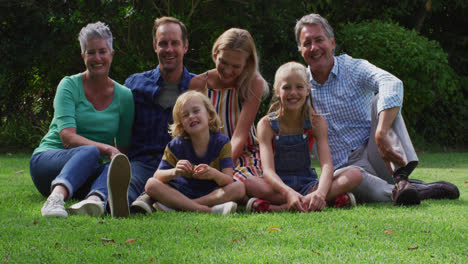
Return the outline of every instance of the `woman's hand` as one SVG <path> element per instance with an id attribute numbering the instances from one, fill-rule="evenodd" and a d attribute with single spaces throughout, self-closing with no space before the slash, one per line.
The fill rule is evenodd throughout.
<path id="1" fill-rule="evenodd" d="M 103 148 L 103 153 L 102 151 L 103 156 L 108 157 L 112 160 L 114 157 L 116 155 L 120 153 L 121 153 L 118 149 L 112 146 L 103 144 L 106 145 Z"/>

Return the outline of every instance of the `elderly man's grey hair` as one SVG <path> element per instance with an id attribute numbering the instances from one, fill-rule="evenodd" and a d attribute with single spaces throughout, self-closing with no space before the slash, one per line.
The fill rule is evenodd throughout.
<path id="1" fill-rule="evenodd" d="M 295 28 L 295 33 L 296 41 L 299 48 L 300 46 L 300 35 L 302 28 L 306 25 L 320 25 L 324 28 L 325 32 L 329 39 L 334 39 L 334 33 L 332 28 L 329 24 L 327 20 L 318 14 L 312 14 L 306 15 L 301 18 L 301 19 L 297 21 Z"/>
<path id="2" fill-rule="evenodd" d="M 79 34 L 78 39 L 80 43 L 81 49 L 82 54 L 84 54 L 86 50 L 86 41 L 93 40 L 91 39 L 99 38 L 104 39 L 107 43 L 108 47 L 111 53 L 113 50 L 113 45 L 112 47 L 113 39 L 112 34 L 109 28 L 106 24 L 99 22 L 99 21 L 95 23 L 91 23 L 86 26 L 82 28 Z"/>

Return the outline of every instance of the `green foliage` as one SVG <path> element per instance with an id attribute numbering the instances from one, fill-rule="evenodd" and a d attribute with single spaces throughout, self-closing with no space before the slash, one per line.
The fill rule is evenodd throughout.
<path id="1" fill-rule="evenodd" d="M 466 118 L 467 114 L 466 103 L 467 79 L 457 75 L 448 63 L 448 56 L 436 41 L 431 41 L 414 31 L 408 30 L 396 24 L 377 21 L 354 23 L 343 24 L 337 31 L 337 41 L 341 52 L 347 53 L 356 58 L 363 58 L 395 75 L 403 81 L 405 90 L 403 113 L 407 124 L 413 137 L 423 137 L 426 142 L 435 142 L 446 145 L 466 145 L 468 141 L 464 137 L 468 130 Z"/>

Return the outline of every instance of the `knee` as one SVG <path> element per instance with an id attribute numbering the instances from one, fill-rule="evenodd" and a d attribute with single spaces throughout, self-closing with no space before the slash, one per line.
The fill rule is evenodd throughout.
<path id="1" fill-rule="evenodd" d="M 252 177 L 247 177 L 245 181 L 244 182 L 245 187 L 245 191 L 248 196 L 255 196 L 257 192 L 255 191 L 258 190 L 260 187 L 259 178 L 250 176 Z"/>
<path id="2" fill-rule="evenodd" d="M 240 181 L 237 181 L 233 183 L 234 190 L 235 196 L 235 200 L 239 200 L 243 198 L 245 196 L 246 192 L 245 184 L 244 183 Z"/>
<path id="3" fill-rule="evenodd" d="M 100 152 L 97 146 L 91 145 L 85 145 L 80 147 L 82 152 L 86 153 L 87 156 L 92 158 L 99 159 L 100 155 Z"/>
<path id="4" fill-rule="evenodd" d="M 161 181 L 155 178 L 150 178 L 146 183 L 145 188 L 145 192 L 149 195 L 153 197 L 153 194 L 157 193 L 160 185 L 163 184 L 165 184 L 161 182 Z"/>
<path id="5" fill-rule="evenodd" d="M 340 174 L 338 179 L 341 183 L 341 184 L 349 187 L 353 189 L 361 184 L 363 177 L 361 170 L 357 168 L 351 168 Z"/>

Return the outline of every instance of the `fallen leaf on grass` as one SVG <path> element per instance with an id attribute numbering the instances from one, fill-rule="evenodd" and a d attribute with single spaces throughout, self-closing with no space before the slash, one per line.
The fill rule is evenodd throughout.
<path id="1" fill-rule="evenodd" d="M 125 244 L 131 244 L 137 241 L 137 239 L 133 238 L 129 239 L 128 238 L 125 242 Z"/>
<path id="2" fill-rule="evenodd" d="M 100 238 L 99 238 L 101 241 L 106 242 L 110 242 L 115 243 L 114 239 Z"/>
<path id="3" fill-rule="evenodd" d="M 31 251 L 35 251 L 38 247 L 31 247 L 30 249 Z"/>
<path id="4" fill-rule="evenodd" d="M 270 232 L 277 232 L 282 230 L 278 227 L 276 226 L 270 226 L 267 230 Z"/>
<path id="5" fill-rule="evenodd" d="M 408 250 L 414 250 L 418 249 L 418 246 L 414 246 L 416 247 L 409 247 Z"/>
<path id="6" fill-rule="evenodd" d="M 320 253 L 316 251 L 312 250 L 312 253 L 314 253 L 318 255 L 320 255 Z"/>
<path id="7" fill-rule="evenodd" d="M 233 239 L 232 242 L 237 242 L 237 239 Z"/>
<path id="8" fill-rule="evenodd" d="M 55 244 L 55 247 L 59 246 L 59 243 L 57 241 Z"/>
<path id="9" fill-rule="evenodd" d="M 8 254 L 5 259 L 4 263 L 8 263 L 10 256 L 10 254 Z"/>
<path id="10" fill-rule="evenodd" d="M 230 230 L 230 232 L 232 232 L 237 228 L 234 227 L 233 226 Z"/>
<path id="11" fill-rule="evenodd" d="M 150 262 L 153 262 L 154 260 L 154 258 L 152 258 L 151 257 Z"/>
<path id="12" fill-rule="evenodd" d="M 389 234 L 390 234 L 394 233 L 390 230 L 386 230 L 386 231 L 383 232 Z"/>
<path id="13" fill-rule="evenodd" d="M 427 230 L 423 230 L 420 232 L 426 233 L 430 233 L 432 231 Z"/>
<path id="14" fill-rule="evenodd" d="M 19 170 L 21 171 L 17 171 L 14 173 L 19 174 L 24 173 L 24 170 Z"/>
<path id="15" fill-rule="evenodd" d="M 468 181 L 463 182 L 466 184 L 468 183 Z"/>

